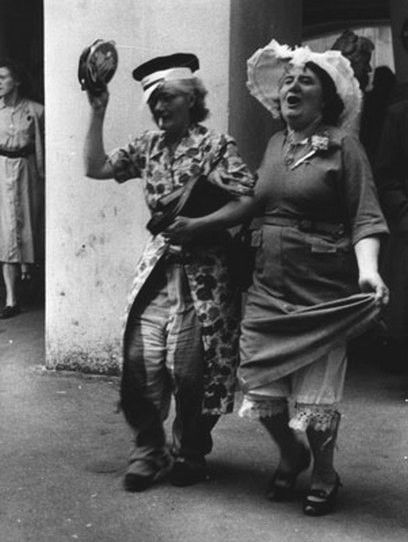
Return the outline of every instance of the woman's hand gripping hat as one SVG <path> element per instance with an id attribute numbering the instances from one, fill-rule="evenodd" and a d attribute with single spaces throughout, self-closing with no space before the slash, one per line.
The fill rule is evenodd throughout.
<path id="1" fill-rule="evenodd" d="M 143 89 L 145 102 L 147 102 L 152 94 L 160 85 L 166 81 L 185 79 L 190 79 L 194 78 L 194 72 L 199 69 L 199 60 L 194 54 L 186 53 L 177 53 L 171 55 L 153 58 L 137 67 L 133 72 L 133 77 L 141 83 Z"/>
<path id="2" fill-rule="evenodd" d="M 86 90 L 95 95 L 99 95 L 106 89 L 107 85 L 114 75 L 118 65 L 118 54 L 114 42 L 97 39 L 89 46 L 84 49 L 79 60 L 78 73 L 78 77 L 82 90 Z"/>
<path id="3" fill-rule="evenodd" d="M 313 62 L 326 71 L 335 84 L 336 90 L 344 105 L 344 110 L 340 117 L 340 126 L 345 129 L 353 130 L 356 124 L 362 108 L 362 94 L 349 61 L 339 51 L 329 50 L 323 53 L 312 52 L 308 47 L 297 47 L 292 49 L 287 45 L 282 45 L 273 39 L 268 45 L 256 51 L 247 61 L 247 71 L 248 77 L 247 86 L 250 92 L 275 118 L 279 117 L 279 89 L 281 80 L 289 66 L 304 66 L 308 62 Z"/>

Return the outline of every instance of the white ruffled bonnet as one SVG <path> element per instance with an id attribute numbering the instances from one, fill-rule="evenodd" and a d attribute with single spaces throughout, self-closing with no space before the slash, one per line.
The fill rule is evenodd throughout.
<path id="1" fill-rule="evenodd" d="M 339 124 L 345 129 L 354 129 L 362 107 L 362 93 L 349 61 L 338 50 L 329 50 L 323 53 L 312 52 L 309 47 L 297 47 L 293 49 L 286 45 L 282 45 L 273 39 L 268 45 L 257 50 L 247 61 L 247 71 L 248 77 L 247 86 L 250 92 L 275 118 L 279 116 L 279 84 L 289 64 L 296 66 L 303 66 L 308 62 L 313 62 L 329 74 L 335 85 L 338 94 L 344 104 L 344 110 L 341 115 Z"/>

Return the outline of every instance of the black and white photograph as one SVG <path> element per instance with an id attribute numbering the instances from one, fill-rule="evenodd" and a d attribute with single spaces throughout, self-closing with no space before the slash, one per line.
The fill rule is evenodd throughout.
<path id="1" fill-rule="evenodd" d="M 407 0 L 0 0 L 0 542 L 361 542 L 405 542 L 408 538 L 408 6 Z"/>

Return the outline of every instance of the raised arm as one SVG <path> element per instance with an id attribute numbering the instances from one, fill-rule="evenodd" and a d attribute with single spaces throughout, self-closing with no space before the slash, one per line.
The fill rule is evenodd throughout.
<path id="1" fill-rule="evenodd" d="M 88 93 L 88 97 L 91 108 L 88 129 L 85 140 L 84 151 L 84 156 L 85 174 L 90 178 L 103 180 L 113 178 L 113 169 L 107 157 L 104 146 L 103 137 L 103 128 L 105 115 L 109 99 L 109 93 L 106 91 L 98 96 L 94 96 Z"/>

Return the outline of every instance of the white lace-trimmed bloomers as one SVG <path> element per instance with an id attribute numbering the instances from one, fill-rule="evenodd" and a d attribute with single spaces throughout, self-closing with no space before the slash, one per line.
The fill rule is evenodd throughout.
<path id="1" fill-rule="evenodd" d="M 304 431 L 310 426 L 317 430 L 325 431 L 331 427 L 333 420 L 338 414 L 338 404 L 342 399 L 347 363 L 346 349 L 345 345 L 332 350 L 327 356 L 265 386 L 260 387 L 244 395 L 243 402 L 238 413 L 240 417 L 255 419 L 272 416 L 281 413 L 286 410 L 288 402 L 293 406 L 292 414 L 289 425 L 293 430 Z"/>

